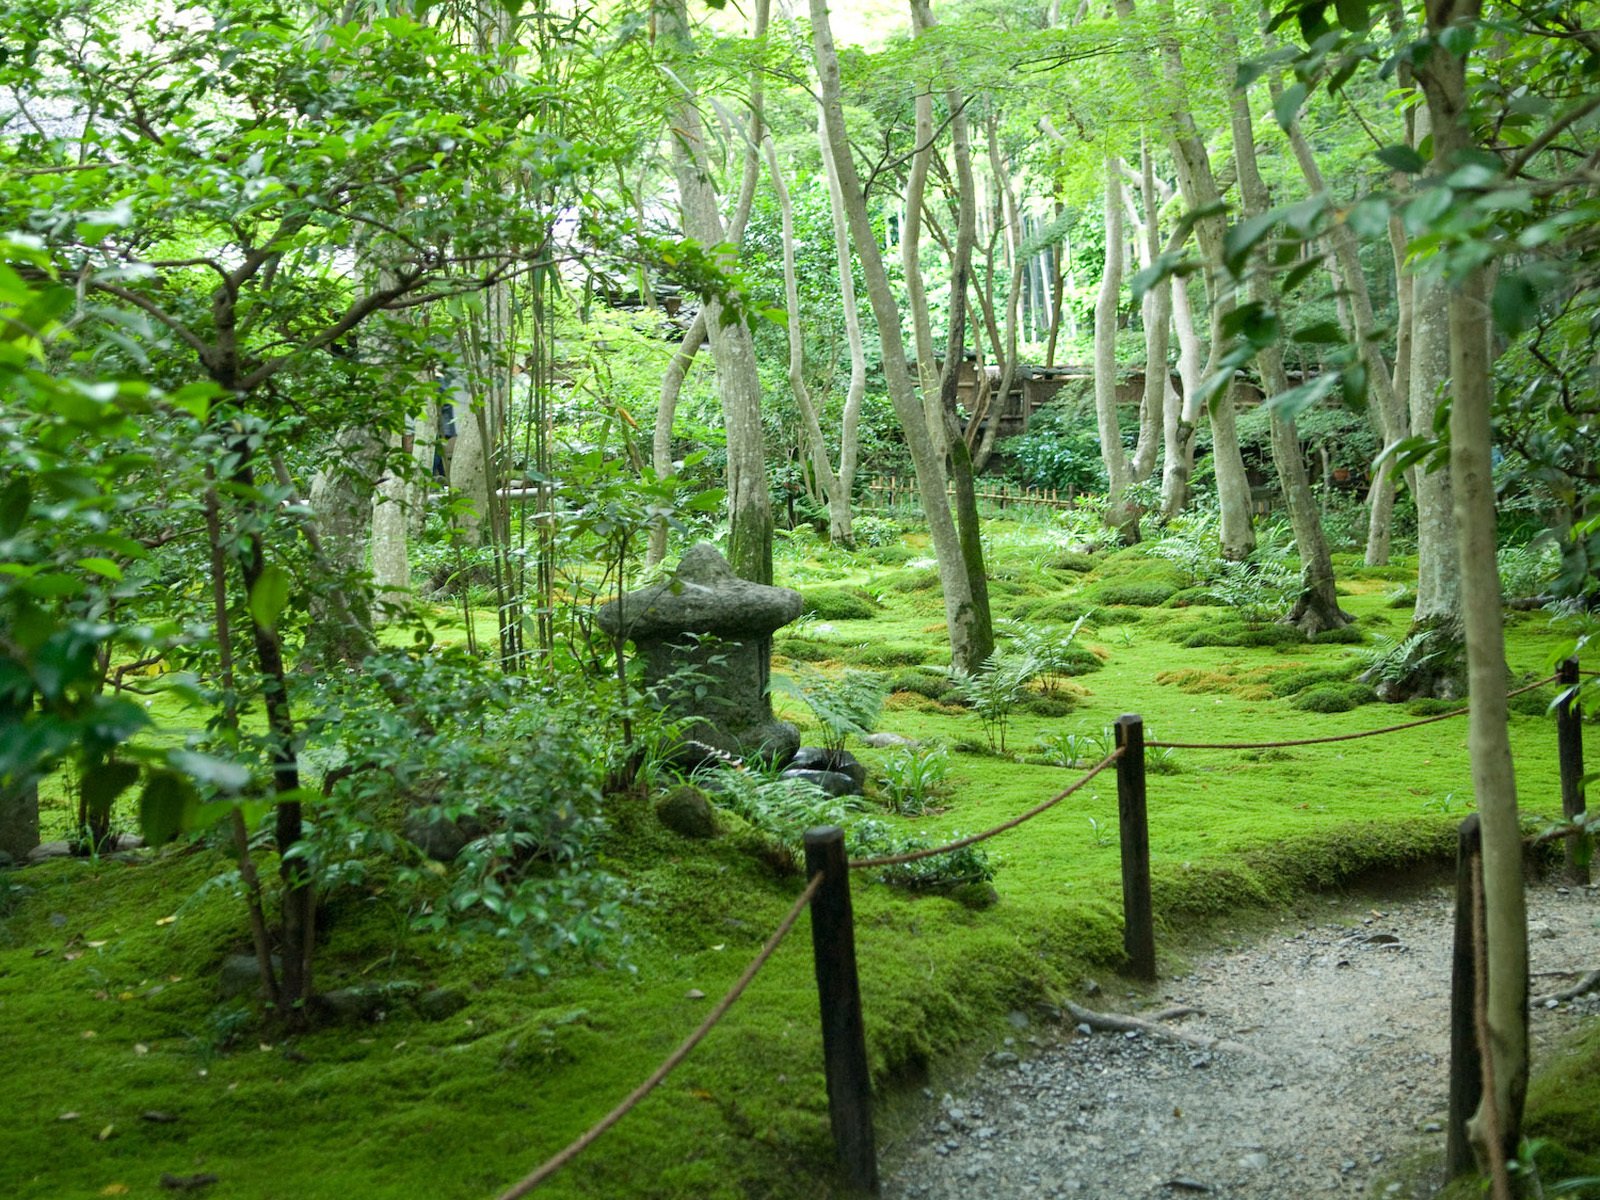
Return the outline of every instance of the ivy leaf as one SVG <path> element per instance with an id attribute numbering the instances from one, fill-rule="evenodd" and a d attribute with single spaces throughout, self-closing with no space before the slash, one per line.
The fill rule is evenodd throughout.
<path id="1" fill-rule="evenodd" d="M 1252 250 L 1270 231 L 1278 218 L 1276 213 L 1257 214 L 1228 228 L 1224 238 L 1224 263 L 1231 274 L 1239 276 Z"/>
<path id="2" fill-rule="evenodd" d="M 250 771 L 238 764 L 209 755 L 187 750 L 173 750 L 166 757 L 170 765 L 191 779 L 200 783 L 212 785 L 224 791 L 235 792 L 242 790 L 250 781 Z"/>
<path id="3" fill-rule="evenodd" d="M 1292 340 L 1297 343 L 1312 345 L 1326 345 L 1342 343 L 1344 339 L 1344 331 L 1337 321 L 1325 320 L 1299 327 L 1292 335 Z"/>
<path id="4" fill-rule="evenodd" d="M 1346 224 L 1359 238 L 1377 238 L 1387 233 L 1390 211 L 1388 203 L 1382 199 L 1370 197 L 1359 202 L 1348 211 L 1345 218 Z"/>
<path id="5" fill-rule="evenodd" d="M 277 620 L 287 603 L 290 589 L 290 577 L 286 571 L 275 565 L 269 565 L 263 571 L 250 591 L 248 606 L 253 620 L 260 629 L 275 630 Z"/>

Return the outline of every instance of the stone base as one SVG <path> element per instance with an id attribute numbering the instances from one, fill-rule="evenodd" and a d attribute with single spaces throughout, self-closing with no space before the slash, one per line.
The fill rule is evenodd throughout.
<path id="1" fill-rule="evenodd" d="M 17 861 L 26 860 L 39 843 L 39 811 L 37 786 L 30 784 L 25 787 L 0 789 L 0 851 Z"/>
<path id="2" fill-rule="evenodd" d="M 684 733 L 669 758 L 680 770 L 691 771 L 700 766 L 724 762 L 728 759 L 757 759 L 772 765 L 786 765 L 799 749 L 800 739 L 797 728 L 789 722 L 775 719 L 761 724 L 728 730 L 702 720 L 691 725 Z"/>

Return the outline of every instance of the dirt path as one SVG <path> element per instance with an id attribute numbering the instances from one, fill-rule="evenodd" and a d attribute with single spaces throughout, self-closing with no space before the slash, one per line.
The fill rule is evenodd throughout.
<path id="1" fill-rule="evenodd" d="M 1158 1007 L 1186 1003 L 1204 1011 L 1178 1023 L 1187 1030 L 1236 1045 L 1209 1051 L 1143 1035 L 1070 1030 L 1065 1039 L 1014 1014 L 1019 1033 L 963 1086 L 931 1101 L 927 1122 L 884 1155 L 886 1200 L 1213 1196 L 1252 1200 L 1318 1195 L 1405 1195 L 1401 1185 L 1382 1181 L 1399 1158 L 1423 1149 L 1442 1155 L 1448 1064 L 1448 999 L 1452 901 L 1442 886 L 1381 899 L 1368 895 L 1309 899 L 1297 916 L 1233 949 L 1205 952 L 1189 973 L 1164 985 Z M 1574 977 L 1541 974 L 1600 965 L 1600 891 L 1539 886 L 1529 893 L 1534 994 L 1558 990 Z M 1594 996 L 1535 1013 L 1536 1037 L 1600 1011 L 1600 998 Z M 1121 995 L 1098 995 L 1088 1003 L 1107 1011 L 1134 1003 Z"/>

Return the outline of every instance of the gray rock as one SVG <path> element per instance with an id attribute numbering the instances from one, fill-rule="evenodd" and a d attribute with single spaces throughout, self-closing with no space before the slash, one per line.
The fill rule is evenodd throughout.
<path id="1" fill-rule="evenodd" d="M 637 644 L 683 633 L 710 635 L 724 640 L 762 638 L 799 617 L 804 604 L 799 591 L 769 586 L 738 578 L 714 545 L 702 541 L 686 552 L 670 579 L 602 606 L 595 614 L 601 629 L 614 636 L 620 631 Z"/>
<path id="2" fill-rule="evenodd" d="M 789 763 L 789 768 L 810 771 L 829 771 L 849 776 L 855 788 L 851 794 L 857 794 L 864 788 L 867 777 L 867 769 L 853 755 L 845 751 L 835 753 L 819 747 L 800 747 Z"/>
<path id="3" fill-rule="evenodd" d="M 72 853 L 72 847 L 70 842 L 61 840 L 48 842 L 36 846 L 27 852 L 27 860 L 31 863 L 38 863 L 54 858 L 70 857 Z"/>
<path id="4" fill-rule="evenodd" d="M 261 989 L 261 976 L 257 958 L 252 954 L 233 954 L 224 959 L 220 973 L 219 990 L 222 999 L 228 999 L 243 996 L 259 996 Z M 281 958 L 273 955 L 272 964 L 275 972 L 281 970 Z"/>
<path id="5" fill-rule="evenodd" d="M 879 732 L 863 735 L 860 740 L 869 747 L 880 749 L 887 749 L 901 747 L 914 747 L 921 744 L 915 739 L 890 732 Z"/>
<path id="6" fill-rule="evenodd" d="M 0 870 L 14 868 L 17 864 L 12 855 L 0 849 Z"/>
<path id="7" fill-rule="evenodd" d="M 428 1020 L 440 1020 L 448 1018 L 466 1007 L 468 1003 L 467 997 L 457 989 L 446 987 L 439 987 L 425 992 L 416 1000 L 416 1007 L 419 1015 Z"/>
<path id="8" fill-rule="evenodd" d="M 316 998 L 317 1005 L 337 1020 L 353 1022 L 370 1021 L 379 1017 L 389 997 L 388 989 L 380 986 L 360 986 L 335 989 L 319 994 Z"/>
<path id="9" fill-rule="evenodd" d="M 831 796 L 838 797 L 858 794 L 860 790 L 849 775 L 829 770 L 815 770 L 790 767 L 779 774 L 780 778 L 801 780 L 815 785 Z"/>
<path id="10" fill-rule="evenodd" d="M 695 839 L 707 839 L 715 837 L 718 831 L 712 807 L 704 792 L 692 785 L 685 784 L 671 789 L 658 799 L 654 807 L 656 815 L 663 825 L 682 836 Z"/>

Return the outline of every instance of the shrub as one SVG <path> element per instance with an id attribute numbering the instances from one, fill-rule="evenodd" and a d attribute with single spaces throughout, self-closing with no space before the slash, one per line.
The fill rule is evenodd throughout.
<path id="1" fill-rule="evenodd" d="M 879 781 L 884 797 L 893 811 L 902 816 L 918 816 L 927 813 L 948 789 L 949 753 L 943 746 L 932 744 L 899 747 L 886 757 L 880 768 Z"/>
<path id="2" fill-rule="evenodd" d="M 876 673 L 846 670 L 836 676 L 809 667 L 799 667 L 787 676 L 775 676 L 773 686 L 798 698 L 809 708 L 819 725 L 824 748 L 835 755 L 843 752 L 846 739 L 852 734 L 860 736 L 871 732 L 876 724 L 887 694 L 887 681 Z"/>
<path id="3" fill-rule="evenodd" d="M 898 521 L 889 518 L 867 514 L 853 517 L 851 524 L 852 533 L 857 546 L 867 548 L 883 548 L 892 546 L 898 543 L 902 531 Z"/>
<path id="4" fill-rule="evenodd" d="M 994 877 L 994 870 L 982 846 L 969 846 L 958 850 L 904 864 L 879 869 L 878 875 L 883 882 L 912 890 L 949 892 L 967 885 L 989 883 Z M 862 819 L 847 829 L 847 842 L 852 858 L 893 856 L 927 848 L 944 843 L 930 840 L 926 835 L 904 835 L 883 821 Z M 952 831 L 948 840 L 959 840 L 961 833 Z"/>
<path id="5" fill-rule="evenodd" d="M 825 586 L 814 588 L 809 588 L 802 592 L 803 613 L 828 621 L 853 620 L 869 620 L 876 616 L 880 606 L 876 599 L 862 589 L 842 586 Z"/>

